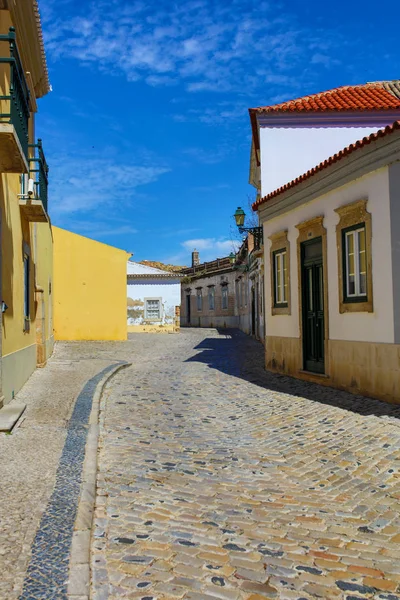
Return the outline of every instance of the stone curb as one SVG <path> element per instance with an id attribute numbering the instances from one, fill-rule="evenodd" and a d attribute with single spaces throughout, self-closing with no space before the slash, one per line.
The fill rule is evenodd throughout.
<path id="1" fill-rule="evenodd" d="M 67 596 L 68 600 L 89 600 L 90 588 L 90 552 L 92 524 L 96 494 L 97 458 L 99 431 L 99 426 L 98 422 L 101 398 L 105 386 L 116 373 L 125 368 L 130 367 L 133 363 L 124 363 L 115 366 L 98 384 L 93 396 L 92 407 L 89 419 L 81 486 L 73 535 L 71 544 Z"/>

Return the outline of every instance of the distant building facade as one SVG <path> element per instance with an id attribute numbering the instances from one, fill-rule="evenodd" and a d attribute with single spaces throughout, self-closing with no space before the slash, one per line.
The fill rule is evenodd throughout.
<path id="1" fill-rule="evenodd" d="M 156 268 L 130 260 L 127 264 L 127 314 L 128 332 L 167 332 L 179 330 L 180 304 L 181 300 L 180 289 L 181 275 L 177 273 Z"/>
<path id="2" fill-rule="evenodd" d="M 235 258 L 226 257 L 209 262 L 200 263 L 198 254 L 195 250 L 192 256 L 192 267 L 181 270 L 184 277 L 181 284 L 181 327 L 237 328 L 263 342 L 264 338 L 263 277 L 263 254 L 261 248 L 254 248 L 253 236 L 249 235 L 243 243 Z"/>

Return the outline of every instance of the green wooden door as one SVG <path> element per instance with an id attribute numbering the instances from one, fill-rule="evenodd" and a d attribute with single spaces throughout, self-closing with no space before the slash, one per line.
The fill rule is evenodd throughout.
<path id="1" fill-rule="evenodd" d="M 318 373 L 324 373 L 324 343 L 325 339 L 324 330 L 324 308 L 322 238 L 318 238 L 311 241 L 304 242 L 302 245 L 302 286 L 303 308 L 303 346 L 304 368 L 305 370 Z"/>

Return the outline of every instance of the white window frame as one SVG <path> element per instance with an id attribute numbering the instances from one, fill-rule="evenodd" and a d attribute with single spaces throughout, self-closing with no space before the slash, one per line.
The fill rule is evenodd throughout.
<path id="1" fill-rule="evenodd" d="M 365 253 L 365 264 L 367 264 L 366 245 L 366 228 L 364 224 L 356 229 L 352 229 L 344 232 L 345 240 L 345 259 L 346 271 L 345 275 L 346 279 L 346 298 L 358 298 L 367 299 L 367 280 L 368 274 L 366 269 L 365 272 L 365 279 L 366 277 L 365 285 L 366 291 L 361 293 L 360 288 L 361 279 L 360 262 L 359 233 L 363 231 L 365 240 L 365 248 L 363 252 Z M 353 237 L 354 259 L 354 286 L 355 290 L 353 294 L 349 292 L 350 287 L 349 246 L 349 238 Z"/>
<path id="2" fill-rule="evenodd" d="M 274 284 L 275 306 L 287 305 L 288 301 L 287 294 L 287 283 L 285 287 L 285 283 L 287 280 L 287 271 L 285 275 L 284 262 L 284 256 L 286 260 L 286 271 L 287 269 L 287 249 L 282 249 L 284 250 L 279 250 L 274 253 Z M 278 274 L 280 274 L 279 282 L 278 286 Z"/>

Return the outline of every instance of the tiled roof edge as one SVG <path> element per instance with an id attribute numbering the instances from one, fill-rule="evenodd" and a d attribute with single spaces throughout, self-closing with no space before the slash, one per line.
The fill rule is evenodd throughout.
<path id="1" fill-rule="evenodd" d="M 250 115 L 253 111 L 256 114 L 281 111 L 285 112 L 289 110 L 286 106 L 299 104 L 312 100 L 325 99 L 338 92 L 362 90 L 380 89 L 386 92 L 395 99 L 399 99 L 399 80 L 382 81 L 370 82 L 352 85 L 345 85 L 315 93 L 306 95 L 269 105 L 260 106 L 249 109 Z M 380 110 L 384 111 L 389 110 L 387 106 L 377 107 L 371 108 L 367 106 L 363 108 L 359 106 L 355 107 L 344 107 L 326 108 L 322 112 L 344 112 L 354 110 L 361 111 Z M 290 112 L 297 112 L 302 113 L 305 111 L 291 107 Z M 319 108 L 317 112 L 322 111 Z"/>
<path id="2" fill-rule="evenodd" d="M 51 85 L 49 79 L 48 67 L 47 62 L 44 43 L 42 26 L 41 25 L 41 19 L 39 7 L 37 0 L 33 0 L 33 8 L 35 15 L 36 24 L 41 54 L 43 67 L 45 74 L 45 83 L 44 81 L 45 89 L 47 94 L 51 89 Z"/>

